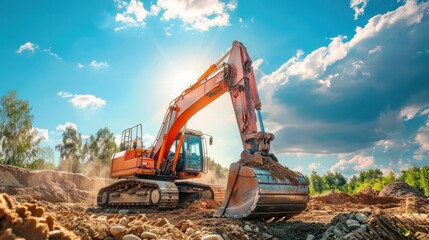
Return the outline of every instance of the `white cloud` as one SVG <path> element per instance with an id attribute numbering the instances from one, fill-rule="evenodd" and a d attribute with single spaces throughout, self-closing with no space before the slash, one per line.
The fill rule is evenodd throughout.
<path id="1" fill-rule="evenodd" d="M 56 128 L 57 131 L 65 131 L 67 127 L 68 128 L 71 128 L 75 130 L 77 130 L 77 125 L 75 123 L 69 122 L 64 123 L 66 124 L 59 124 Z"/>
<path id="2" fill-rule="evenodd" d="M 332 38 L 330 43 L 326 48 L 325 46 L 315 50 L 302 58 L 304 51 L 298 50 L 296 55 L 283 64 L 279 69 L 262 79 L 262 85 L 266 83 L 287 83 L 290 77 L 295 76 L 301 79 L 316 79 L 326 71 L 327 67 L 345 58 L 350 50 L 362 41 L 371 37 L 377 33 L 386 29 L 398 23 L 403 22 L 408 26 L 420 22 L 423 17 L 424 13 L 428 10 L 429 2 L 423 3 L 418 5 L 415 1 L 411 0 L 404 5 L 395 10 L 382 15 L 378 15 L 370 19 L 363 28 L 359 27 L 356 28 L 356 33 L 352 39 L 348 42 L 344 42 L 345 36 L 339 36 Z M 356 65 L 357 68 L 362 65 Z"/>
<path id="3" fill-rule="evenodd" d="M 292 169 L 293 171 L 302 172 L 304 168 L 302 168 L 304 167 L 300 165 Z"/>
<path id="4" fill-rule="evenodd" d="M 382 49 L 383 48 L 379 45 L 380 46 L 377 46 L 374 48 L 370 50 L 369 49 L 369 54 L 373 54 L 381 51 Z"/>
<path id="5" fill-rule="evenodd" d="M 50 141 L 49 137 L 49 133 L 48 129 L 42 129 L 34 127 L 33 126 L 32 131 L 34 131 L 36 134 L 36 138 L 38 139 L 42 139 L 42 141 Z"/>
<path id="6" fill-rule="evenodd" d="M 109 65 L 106 61 L 104 62 L 97 62 L 96 60 L 92 60 L 92 63 L 91 61 L 90 66 L 94 69 L 99 70 L 97 69 L 108 68 L 109 66 Z"/>
<path id="7" fill-rule="evenodd" d="M 81 138 L 84 139 L 88 139 L 91 137 L 89 135 L 81 134 Z"/>
<path id="8" fill-rule="evenodd" d="M 143 137 L 143 143 L 145 148 L 149 148 L 154 142 L 156 139 L 156 137 L 152 135 L 148 134 L 144 134 Z"/>
<path id="9" fill-rule="evenodd" d="M 256 59 L 258 60 L 254 60 L 252 64 L 253 68 L 255 69 L 259 69 L 262 64 L 263 64 L 264 60 L 262 59 Z"/>
<path id="10" fill-rule="evenodd" d="M 374 160 L 373 156 L 365 156 L 358 154 L 360 155 L 355 155 L 352 159 L 348 161 L 348 164 L 354 165 L 353 168 L 354 170 L 359 171 L 365 170 L 370 168 L 374 167 Z"/>
<path id="11" fill-rule="evenodd" d="M 105 105 L 106 103 L 106 101 L 100 98 L 95 97 L 94 95 L 86 94 L 82 95 L 78 94 L 76 94 L 71 98 L 69 99 L 69 103 L 70 102 L 76 107 L 82 109 L 90 109 L 95 110 Z"/>
<path id="12" fill-rule="evenodd" d="M 368 0 L 350 0 L 350 8 L 352 8 L 353 9 L 355 13 L 354 16 L 354 20 L 357 20 L 360 15 L 363 15 L 368 2 L 370 1 Z"/>
<path id="13" fill-rule="evenodd" d="M 57 59 L 58 60 L 62 60 L 62 58 L 57 54 L 53 52 L 52 52 L 51 48 L 42 49 L 40 50 L 38 45 L 30 42 L 28 42 L 18 47 L 20 48 L 16 51 L 18 54 L 22 54 L 22 52 L 27 51 L 34 53 L 37 51 L 39 52 L 43 52 Z"/>
<path id="14" fill-rule="evenodd" d="M 389 140 L 380 140 L 375 143 L 376 148 L 377 147 L 381 147 L 383 152 L 387 152 L 388 149 L 395 145 L 395 143 L 393 141 Z"/>
<path id="15" fill-rule="evenodd" d="M 122 1 L 116 1 L 118 9 L 124 9 L 123 13 L 118 13 L 115 18 L 116 21 L 121 23 L 123 25 L 115 29 L 115 31 L 131 27 L 145 26 L 145 21 L 148 15 L 152 14 L 147 11 L 144 7 L 144 3 L 138 0 L 131 0 L 130 2 Z M 159 10 L 153 6 L 152 11 L 153 14 L 158 14 Z"/>
<path id="16" fill-rule="evenodd" d="M 354 156 L 349 160 L 343 159 L 341 159 L 329 169 L 333 172 L 344 172 L 353 169 L 356 171 L 360 171 L 376 167 L 374 164 L 374 157 L 372 156 L 367 156 L 363 154 L 358 154 Z"/>
<path id="17" fill-rule="evenodd" d="M 243 21 L 241 17 L 239 19 L 239 23 L 243 23 Z"/>
<path id="18" fill-rule="evenodd" d="M 130 0 L 129 2 L 120 0 L 115 0 L 116 6 L 121 12 L 117 13 L 115 19 L 118 22 L 122 25 L 114 30 L 116 31 L 132 27 L 144 27 L 149 16 L 156 16 L 161 15 L 160 19 L 164 21 L 179 20 L 183 22 L 183 26 L 187 30 L 207 31 L 213 27 L 229 26 L 229 12 L 235 10 L 237 6 L 237 1 L 231 1 L 227 3 L 220 0 L 194 1 L 186 0 L 159 0 L 154 4 L 147 8 L 145 8 L 144 3 L 139 0 Z M 165 34 L 171 34 L 171 31 Z"/>
<path id="19" fill-rule="evenodd" d="M 340 159 L 338 162 L 333 165 L 330 169 L 332 172 L 337 172 L 346 171 L 344 170 L 348 169 L 348 164 L 347 160 L 343 159 Z"/>
<path id="20" fill-rule="evenodd" d="M 235 9 L 236 4 L 226 4 L 218 0 L 199 1 L 179 0 L 158 0 L 157 5 L 164 11 L 161 19 L 167 21 L 176 19 L 180 20 L 184 23 L 185 29 L 190 30 L 207 31 L 213 27 L 229 26 L 229 12 Z"/>
<path id="21" fill-rule="evenodd" d="M 314 163 L 310 163 L 308 167 L 312 170 L 315 170 L 319 168 L 320 167 L 320 163 L 312 162 Z"/>
<path id="22" fill-rule="evenodd" d="M 61 91 L 56 94 L 59 96 L 66 99 L 76 107 L 80 109 L 88 109 L 95 110 L 102 107 L 102 106 L 106 105 L 106 101 L 93 95 L 87 94 L 72 94 L 67 92 Z"/>
<path id="23" fill-rule="evenodd" d="M 79 68 L 84 68 L 84 65 L 80 63 L 78 63 L 77 66 Z"/>
<path id="24" fill-rule="evenodd" d="M 62 91 L 61 91 L 57 93 L 57 95 L 63 98 L 69 98 L 73 96 L 74 95 L 68 92 Z"/>
<path id="25" fill-rule="evenodd" d="M 62 60 L 62 58 L 57 54 L 51 51 L 51 48 L 47 48 L 49 49 L 43 49 L 43 53 L 44 52 L 50 55 L 51 56 L 52 56 L 58 60 Z"/>
<path id="26" fill-rule="evenodd" d="M 39 48 L 38 45 L 35 44 L 30 42 L 28 42 L 20 46 L 18 50 L 16 51 L 19 55 L 20 54 L 24 51 L 29 51 L 33 53 Z"/>
<path id="27" fill-rule="evenodd" d="M 415 153 L 415 159 L 420 160 L 422 159 L 422 155 L 428 152 L 429 150 L 429 123 L 428 121 L 425 125 L 419 128 L 417 133 L 415 139 L 419 146 Z"/>

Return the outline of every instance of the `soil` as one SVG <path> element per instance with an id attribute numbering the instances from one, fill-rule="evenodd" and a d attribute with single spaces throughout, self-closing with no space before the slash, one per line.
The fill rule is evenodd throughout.
<path id="1" fill-rule="evenodd" d="M 244 152 L 242 154 L 242 159 L 237 162 L 239 164 L 243 166 L 252 167 L 262 169 L 268 171 L 276 177 L 280 179 L 286 179 L 290 180 L 293 184 L 298 184 L 298 180 L 296 178 L 301 176 L 299 174 L 282 165 L 278 161 L 274 161 L 271 157 L 267 156 L 263 156 L 258 154 L 253 154 L 253 156 Z"/>
<path id="2" fill-rule="evenodd" d="M 0 239 L 18 239 L 22 237 L 29 239 L 104 239 L 108 240 L 121 239 L 262 239 L 404 239 L 429 239 L 429 215 L 427 198 L 419 197 L 402 197 L 407 194 L 384 196 L 368 189 L 356 195 L 334 192 L 312 197 L 306 210 L 286 221 L 282 220 L 253 221 L 211 217 L 220 204 L 211 200 L 202 200 L 186 204 L 177 209 L 169 211 L 158 211 L 150 209 L 98 209 L 95 205 L 95 195 L 97 191 L 91 191 L 89 186 L 82 184 L 74 184 L 74 190 L 87 191 L 86 197 L 73 197 L 73 191 L 65 191 L 62 201 L 56 197 L 54 202 L 46 200 L 57 188 L 47 191 L 25 182 L 26 174 L 35 174 L 44 175 L 43 171 L 34 172 L 16 168 L 10 168 L 16 173 L 9 175 L 3 166 L 0 166 L 0 180 L 8 176 L 8 184 L 0 187 L 10 195 L 3 194 L 0 198 Z M 68 174 L 60 173 L 51 182 L 61 185 L 68 178 Z M 19 196 L 15 194 L 17 188 L 21 189 Z M 9 179 L 12 175 L 15 179 Z"/>
<path id="3" fill-rule="evenodd" d="M 389 184 L 385 186 L 379 194 L 381 196 L 394 196 L 403 198 L 410 197 L 427 198 L 425 195 L 416 189 L 403 182 L 398 181 Z"/>

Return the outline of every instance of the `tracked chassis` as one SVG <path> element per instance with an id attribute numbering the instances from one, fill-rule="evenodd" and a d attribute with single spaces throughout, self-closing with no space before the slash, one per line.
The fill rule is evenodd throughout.
<path id="1" fill-rule="evenodd" d="M 224 198 L 225 190 L 223 186 L 217 185 L 209 185 L 200 183 L 188 182 L 181 182 L 161 181 L 145 179 L 129 179 L 127 180 L 121 180 L 115 183 L 101 189 L 100 190 L 97 197 L 97 205 L 100 207 L 147 207 L 154 208 L 158 210 L 164 210 L 176 208 L 179 202 L 192 201 L 204 198 L 205 199 L 212 199 L 220 202 Z"/>

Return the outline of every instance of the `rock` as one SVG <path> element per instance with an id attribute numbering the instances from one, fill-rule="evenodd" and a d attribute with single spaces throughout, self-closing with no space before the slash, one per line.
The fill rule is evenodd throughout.
<path id="1" fill-rule="evenodd" d="M 49 234 L 49 239 L 61 239 L 62 235 L 62 232 L 59 230 L 52 230 L 54 231 L 50 231 Z"/>
<path id="2" fill-rule="evenodd" d="M 364 223 L 366 222 L 368 218 L 365 214 L 361 213 L 357 213 L 356 215 L 355 213 L 355 217 L 360 223 Z"/>
<path id="3" fill-rule="evenodd" d="M 315 236 L 311 234 L 309 234 L 306 239 L 307 240 L 314 240 L 315 238 Z"/>
<path id="4" fill-rule="evenodd" d="M 253 229 L 254 234 L 255 233 L 258 233 L 259 232 L 259 228 L 257 227 Z"/>
<path id="5" fill-rule="evenodd" d="M 160 235 L 160 230 L 156 229 L 158 228 L 152 228 L 154 229 L 150 229 L 149 232 L 157 235 Z"/>
<path id="6" fill-rule="evenodd" d="M 210 234 L 212 235 L 207 235 L 202 237 L 201 240 L 223 240 L 223 239 L 220 235 L 214 234 Z"/>
<path id="7" fill-rule="evenodd" d="M 140 240 L 142 239 L 137 236 L 132 234 L 127 234 L 129 235 L 125 235 L 122 239 L 123 240 Z"/>
<path id="8" fill-rule="evenodd" d="M 126 227 L 128 222 L 126 218 L 124 217 L 120 219 L 119 224 L 125 227 Z"/>
<path id="9" fill-rule="evenodd" d="M 116 237 L 120 233 L 126 229 L 124 228 L 126 227 L 122 226 L 117 225 L 119 226 L 114 226 L 110 228 L 110 232 L 112 236 Z"/>
<path id="10" fill-rule="evenodd" d="M 335 228 L 333 230 L 334 235 L 338 237 L 341 237 L 343 234 L 339 229 Z"/>
<path id="11" fill-rule="evenodd" d="M 249 232 L 253 231 L 252 230 L 250 226 L 246 224 L 244 227 L 244 230 Z"/>
<path id="12" fill-rule="evenodd" d="M 360 225 L 358 221 L 357 220 L 349 219 L 346 222 L 347 228 L 350 230 L 354 230 L 360 228 Z"/>
<path id="13" fill-rule="evenodd" d="M 190 227 L 186 229 L 185 235 L 190 236 L 194 234 L 195 233 L 193 228 Z"/>
<path id="14" fill-rule="evenodd" d="M 362 226 L 361 224 L 361 228 L 363 232 L 367 232 L 367 225 L 363 224 Z"/>
<path id="15" fill-rule="evenodd" d="M 273 236 L 265 232 L 262 232 L 262 239 L 264 240 L 268 240 L 273 238 Z"/>
<path id="16" fill-rule="evenodd" d="M 170 224 L 168 220 L 164 218 L 158 218 L 157 221 L 152 225 L 159 227 L 169 224 Z"/>
<path id="17" fill-rule="evenodd" d="M 151 232 L 144 232 L 141 234 L 141 238 L 146 239 L 144 238 L 151 239 L 157 239 L 157 235 Z"/>
<path id="18" fill-rule="evenodd" d="M 129 210 L 127 209 L 122 209 L 118 211 L 118 214 L 128 214 L 129 212 Z"/>

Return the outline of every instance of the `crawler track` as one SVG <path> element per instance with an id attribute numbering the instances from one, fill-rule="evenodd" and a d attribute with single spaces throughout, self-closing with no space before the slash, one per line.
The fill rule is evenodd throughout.
<path id="1" fill-rule="evenodd" d="M 134 179 L 132 180 L 123 180 L 103 188 L 99 192 L 97 198 L 97 205 L 101 207 L 119 207 L 117 206 L 126 207 L 154 207 L 159 210 L 163 210 L 176 208 L 179 200 L 179 193 L 176 185 L 172 182 L 141 179 Z"/>

